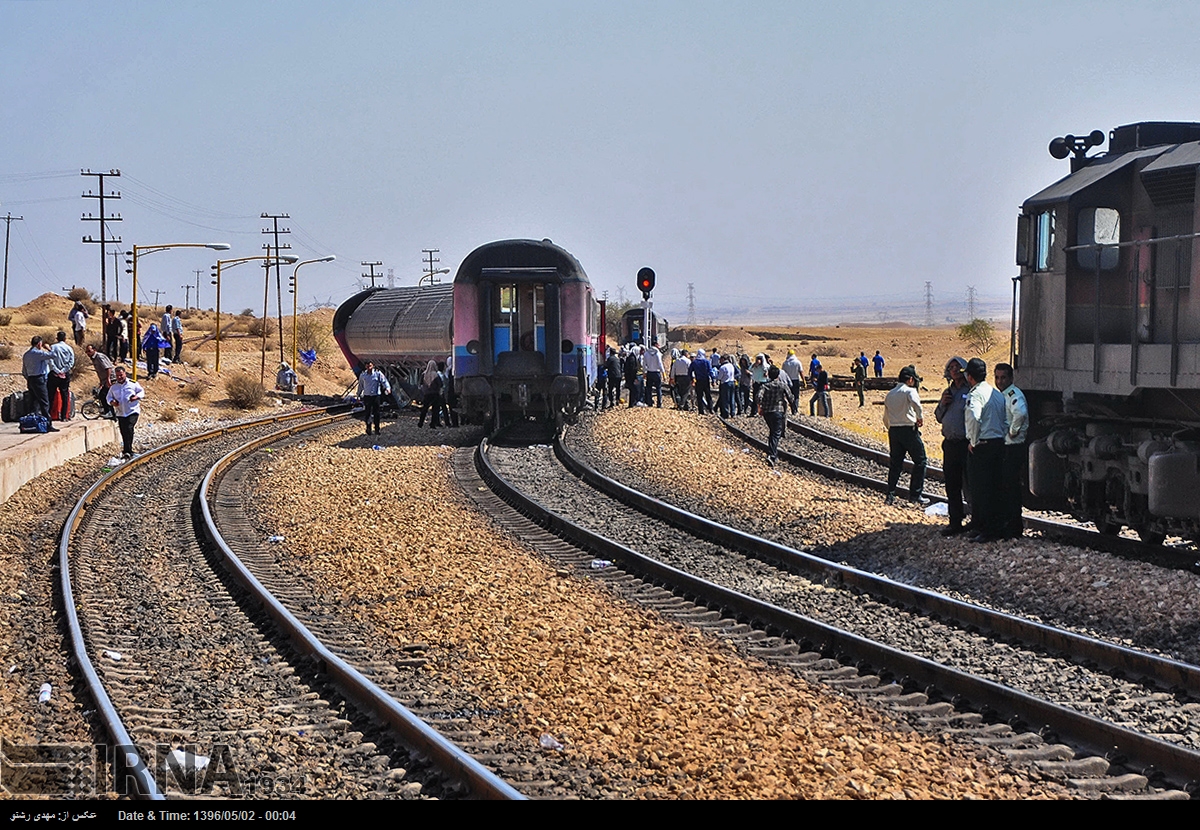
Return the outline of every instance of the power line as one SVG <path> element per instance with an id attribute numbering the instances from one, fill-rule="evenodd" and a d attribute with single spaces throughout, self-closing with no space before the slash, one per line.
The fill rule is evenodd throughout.
<path id="1" fill-rule="evenodd" d="M 81 170 L 80 174 L 84 176 L 93 176 L 98 178 L 98 193 L 94 194 L 90 190 L 86 193 L 82 194 L 82 198 L 96 198 L 99 202 L 99 216 L 94 216 L 90 213 L 83 215 L 81 221 L 98 221 L 100 230 L 100 240 L 95 240 L 89 235 L 83 237 L 83 243 L 99 243 L 101 251 L 101 302 L 107 302 L 106 291 L 106 247 L 109 242 L 120 244 L 121 238 L 106 239 L 105 230 L 107 221 L 122 221 L 120 214 L 113 216 L 105 216 L 105 199 L 121 199 L 120 191 L 108 194 L 104 193 L 104 176 L 121 177 L 121 172 L 117 169 L 112 169 L 107 173 L 94 173 L 89 170 Z"/>
<path id="2" fill-rule="evenodd" d="M 3 283 L 3 296 L 2 307 L 7 307 L 8 267 L 9 259 L 9 241 L 12 221 L 23 221 L 23 217 L 13 217 L 10 212 L 4 219 L 6 225 L 5 240 L 4 262 Z"/>

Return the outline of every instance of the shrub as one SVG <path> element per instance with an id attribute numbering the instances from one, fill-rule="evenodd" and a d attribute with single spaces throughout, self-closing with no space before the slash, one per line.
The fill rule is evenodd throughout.
<path id="1" fill-rule="evenodd" d="M 160 412 L 159 417 L 161 421 L 168 422 L 174 422 L 178 420 L 178 413 L 171 407 Z"/>
<path id="2" fill-rule="evenodd" d="M 247 324 L 247 332 L 252 336 L 269 338 L 274 334 L 275 328 L 275 321 L 270 318 L 253 318 Z"/>
<path id="3" fill-rule="evenodd" d="M 0 360 L 6 360 L 11 359 L 14 355 L 14 351 L 11 345 L 7 344 L 0 344 Z"/>
<path id="4" fill-rule="evenodd" d="M 81 287 L 74 287 L 68 292 L 67 297 L 72 300 L 80 302 L 92 300 L 92 295 L 89 289 Z"/>
<path id="5" fill-rule="evenodd" d="M 37 327 L 46 326 L 51 324 L 50 318 L 44 313 L 36 312 L 26 317 L 26 324 Z"/>
<path id="6" fill-rule="evenodd" d="M 86 356 L 86 354 L 77 352 L 74 365 L 69 378 L 74 381 L 89 375 L 95 379 L 95 375 L 92 363 Z"/>
<path id="7" fill-rule="evenodd" d="M 189 355 L 187 361 L 190 366 L 194 368 L 205 368 L 207 365 L 207 361 L 204 356 L 193 352 L 193 353 Z"/>
<path id="8" fill-rule="evenodd" d="M 265 394 L 264 388 L 259 381 L 246 374 L 238 374 L 227 379 L 225 383 L 225 390 L 231 404 L 240 409 L 249 409 L 259 406 L 263 401 Z"/>
<path id="9" fill-rule="evenodd" d="M 312 350 L 320 353 L 327 344 L 332 335 L 331 327 L 308 315 L 303 315 L 297 321 L 297 329 L 296 344 L 300 350 Z"/>
<path id="10" fill-rule="evenodd" d="M 247 317 L 254 317 L 254 312 L 252 308 L 244 308 L 238 316 Z"/>
<path id="11" fill-rule="evenodd" d="M 0 313 L 0 326 L 9 326 L 12 320 L 12 315 L 8 313 Z"/>
<path id="12" fill-rule="evenodd" d="M 979 354 L 983 354 L 989 351 L 996 343 L 996 336 L 994 328 L 990 322 L 977 318 L 964 325 L 959 326 L 957 330 L 957 337 L 967 344 Z"/>
<path id="13" fill-rule="evenodd" d="M 826 345 L 817 346 L 812 350 L 819 356 L 845 357 L 846 355 L 844 351 L 836 346 Z"/>
<path id="14" fill-rule="evenodd" d="M 300 374 L 307 378 L 312 378 L 313 367 L 301 361 L 295 368 Z"/>
<path id="15" fill-rule="evenodd" d="M 192 401 L 199 401 L 206 393 L 208 389 L 208 384 L 200 381 L 194 381 L 183 386 L 180 391 L 181 396 Z"/>

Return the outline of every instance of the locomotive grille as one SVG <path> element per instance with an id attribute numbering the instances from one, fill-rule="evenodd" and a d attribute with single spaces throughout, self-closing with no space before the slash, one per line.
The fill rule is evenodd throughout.
<path id="1" fill-rule="evenodd" d="M 1194 202 L 1196 182 L 1196 167 L 1176 167 L 1163 170 L 1146 171 L 1142 172 L 1142 183 L 1150 198 L 1156 206 L 1171 206 Z"/>

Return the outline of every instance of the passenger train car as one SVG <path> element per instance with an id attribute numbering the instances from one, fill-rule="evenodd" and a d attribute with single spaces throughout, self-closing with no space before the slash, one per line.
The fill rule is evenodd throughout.
<path id="1" fill-rule="evenodd" d="M 641 307 L 635 307 L 626 311 L 622 317 L 620 330 L 619 345 L 623 346 L 629 344 L 644 345 L 651 343 L 661 350 L 667 346 L 669 327 L 667 321 L 653 311 L 649 311 L 649 338 L 643 337 L 643 329 L 646 323 L 646 313 Z"/>
<path id="2" fill-rule="evenodd" d="M 1054 139 L 1049 150 L 1057 159 L 1072 155 L 1070 174 L 1024 201 L 1018 225 L 1020 331 L 1014 354 L 1018 386 L 1026 392 L 1031 416 L 1029 488 L 1038 506 L 1061 508 L 1114 534 L 1124 525 L 1136 529 L 1145 541 L 1160 542 L 1169 533 L 1200 539 L 1200 291 L 1198 287 L 1197 172 L 1200 167 L 1200 123 L 1144 122 L 1117 127 L 1108 134 L 1108 151 L 1089 157 L 1086 152 L 1104 142 L 1103 132 Z"/>
<path id="3" fill-rule="evenodd" d="M 603 352 L 604 304 L 596 299 L 589 280 L 577 258 L 548 240 L 505 240 L 482 245 L 462 260 L 452 286 L 412 287 L 370 290 L 351 297 L 338 309 L 334 319 L 334 335 L 356 374 L 369 359 L 393 376 L 412 383 L 429 359 L 451 360 L 461 415 L 469 422 L 503 424 L 520 419 L 558 420 L 582 408 L 597 371 L 597 355 Z"/>

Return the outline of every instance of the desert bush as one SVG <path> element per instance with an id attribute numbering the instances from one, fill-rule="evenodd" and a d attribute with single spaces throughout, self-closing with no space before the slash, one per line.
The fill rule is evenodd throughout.
<path id="1" fill-rule="evenodd" d="M 275 321 L 270 318 L 253 318 L 247 324 L 247 332 L 252 336 L 269 338 L 274 334 L 275 328 Z"/>
<path id="2" fill-rule="evenodd" d="M 86 356 L 86 354 L 77 351 L 74 365 L 69 378 L 74 381 L 89 375 L 95 379 L 94 366 Z"/>
<path id="3" fill-rule="evenodd" d="M 225 382 L 225 390 L 231 404 L 240 409 L 249 409 L 259 406 L 263 401 L 265 394 L 264 388 L 259 381 L 246 374 L 240 374 L 229 377 Z"/>
<path id="4" fill-rule="evenodd" d="M 312 378 L 313 367 L 301 361 L 295 368 L 298 372 L 300 374 L 307 378 Z"/>
<path id="5" fill-rule="evenodd" d="M 193 352 L 186 358 L 189 365 L 194 368 L 205 368 L 207 364 L 206 356 Z"/>
<path id="6" fill-rule="evenodd" d="M 331 327 L 308 315 L 304 315 L 297 320 L 297 327 L 296 344 L 300 350 L 314 350 L 319 354 L 327 345 L 332 335 Z"/>
<path id="7" fill-rule="evenodd" d="M 161 411 L 159 415 L 160 420 L 166 422 L 174 422 L 178 420 L 178 413 L 172 408 L 168 408 Z"/>
<path id="8" fill-rule="evenodd" d="M 51 324 L 50 318 L 44 313 L 36 312 L 26 317 L 26 324 L 37 327 L 46 326 Z"/>
<path id="9" fill-rule="evenodd" d="M 183 386 L 180 390 L 181 396 L 191 401 L 197 401 L 203 398 L 208 389 L 208 384 L 201 381 L 194 381 Z"/>
<path id="10" fill-rule="evenodd" d="M 245 317 L 254 317 L 254 310 L 251 308 L 244 308 L 238 316 Z"/>
<path id="11" fill-rule="evenodd" d="M 0 326 L 9 326 L 12 320 L 12 315 L 8 313 L 0 313 Z"/>
<path id="12" fill-rule="evenodd" d="M 67 297 L 73 301 L 86 302 L 92 302 L 92 295 L 89 289 L 81 287 L 74 287 L 67 293 Z"/>
<path id="13" fill-rule="evenodd" d="M 14 351 L 11 345 L 7 344 L 0 344 L 0 360 L 6 360 L 11 359 L 14 355 Z"/>
<path id="14" fill-rule="evenodd" d="M 821 346 L 817 346 L 812 350 L 819 356 L 846 357 L 846 353 L 841 349 L 835 346 L 827 345 L 823 345 Z"/>

